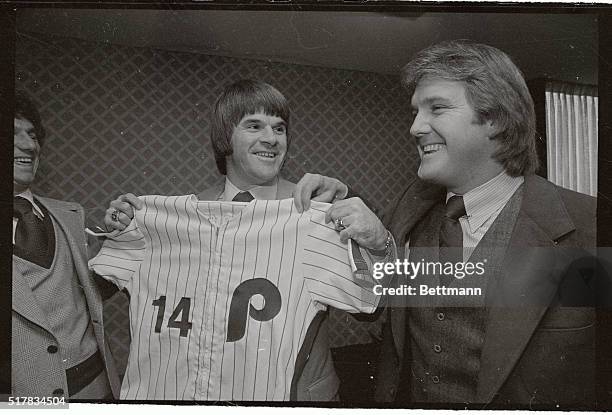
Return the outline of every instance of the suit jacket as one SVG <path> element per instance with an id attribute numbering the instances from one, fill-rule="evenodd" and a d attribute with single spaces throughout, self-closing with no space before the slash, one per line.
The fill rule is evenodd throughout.
<path id="1" fill-rule="evenodd" d="M 581 248 L 595 248 L 596 203 L 594 198 L 561 188 L 537 176 L 527 176 L 524 183 L 522 204 L 505 253 L 503 277 L 492 286 L 491 298 L 481 360 L 475 403 L 496 407 L 543 405 L 565 405 L 569 407 L 593 406 L 594 401 L 594 350 L 595 312 L 591 301 L 594 282 L 567 277 L 568 266 L 590 252 Z M 406 297 L 395 296 L 389 299 L 388 321 L 384 328 L 376 396 L 377 401 L 393 402 L 404 385 L 400 383 L 400 369 L 403 363 L 411 361 L 405 346 L 410 337 L 406 331 L 407 308 Z M 386 214 L 384 221 L 400 246 L 404 246 L 416 224 L 433 208 L 444 200 L 445 190 L 416 179 Z"/>
<path id="2" fill-rule="evenodd" d="M 317 316 L 309 328 L 303 345 L 297 357 L 295 372 L 292 382 L 291 395 L 290 400 L 295 401 L 333 401 L 338 400 L 339 380 L 334 367 L 329 342 L 328 321 L 325 314 Z M 201 192 L 197 197 L 201 200 L 218 200 L 225 190 L 225 176 L 220 181 L 213 186 Z M 283 199 L 293 197 L 294 184 L 279 177 L 276 199 Z"/>
<path id="3" fill-rule="evenodd" d="M 63 367 L 60 353 L 49 353 L 46 348 L 52 344 L 57 345 L 57 340 L 51 331 L 49 322 L 23 275 L 14 273 L 12 281 L 12 391 L 15 396 L 52 396 L 53 392 L 59 389 L 64 391 L 67 398 L 68 389 L 65 369 Z M 87 245 L 84 230 L 84 210 L 79 204 L 40 197 L 35 199 L 46 207 L 66 236 L 72 256 L 76 273 L 85 296 L 97 343 L 104 360 L 109 381 L 114 396 L 118 398 L 120 389 L 120 380 L 107 342 L 104 337 L 102 299 L 90 275 L 87 265 Z"/>

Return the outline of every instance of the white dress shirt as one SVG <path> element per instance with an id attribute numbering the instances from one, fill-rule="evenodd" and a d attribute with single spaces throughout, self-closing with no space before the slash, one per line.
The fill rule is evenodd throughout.
<path id="1" fill-rule="evenodd" d="M 225 184 L 225 189 L 223 193 L 218 200 L 227 201 L 231 201 L 238 193 L 247 191 L 251 193 L 254 198 L 258 200 L 277 200 L 278 178 L 273 185 L 265 186 L 257 186 L 259 185 L 252 186 L 246 189 L 242 190 L 237 187 L 226 177 Z"/>
<path id="2" fill-rule="evenodd" d="M 499 175 L 479 186 L 469 191 L 463 195 L 463 199 L 466 211 L 466 215 L 459 218 L 459 222 L 462 228 L 463 242 L 463 261 L 467 261 L 477 246 L 507 203 L 524 181 L 524 176 L 512 177 L 503 170 Z M 408 240 L 405 246 L 407 258 L 410 251 L 410 241 Z M 448 192 L 446 196 L 446 201 L 456 193 Z"/>
<path id="3" fill-rule="evenodd" d="M 512 177 L 504 171 L 487 182 L 469 191 L 463 195 L 463 199 L 466 211 L 466 216 L 459 217 L 459 222 L 462 229 L 464 252 L 463 251 L 464 262 L 468 259 L 507 203 L 524 181 L 524 176 Z M 447 192 L 446 200 L 455 195 L 453 192 Z"/>

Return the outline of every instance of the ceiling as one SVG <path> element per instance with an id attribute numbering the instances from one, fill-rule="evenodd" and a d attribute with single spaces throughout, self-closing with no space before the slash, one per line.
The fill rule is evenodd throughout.
<path id="1" fill-rule="evenodd" d="M 529 79 L 540 77 L 589 84 L 597 84 L 598 28 L 596 15 L 575 13 L 540 14 L 530 13 L 413 13 L 383 12 L 345 11 L 196 10 L 173 10 L 61 9 L 18 9 L 16 26 L 19 33 L 31 32 L 77 38 L 91 41 L 205 54 L 227 56 L 391 74 L 396 74 L 415 52 L 429 45 L 445 39 L 471 39 L 498 47 L 511 55 Z"/>

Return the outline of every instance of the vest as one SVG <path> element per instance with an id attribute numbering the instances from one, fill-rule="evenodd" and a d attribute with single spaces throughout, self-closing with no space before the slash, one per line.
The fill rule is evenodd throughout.
<path id="1" fill-rule="evenodd" d="M 412 403 L 468 403 L 473 401 L 476 395 L 481 352 L 485 337 L 487 318 L 487 287 L 501 272 L 506 248 L 520 210 L 522 195 L 521 187 L 505 206 L 469 258 L 468 263 L 484 263 L 484 274 L 466 276 L 461 279 L 453 278 L 449 287 L 464 288 L 480 288 L 483 294 L 471 296 L 417 296 L 411 303 L 407 321 L 409 337 L 407 355 L 412 356 L 412 361 L 405 363 L 401 381 L 409 383 Z M 445 204 L 440 203 L 416 226 L 411 236 L 410 260 L 416 262 L 422 258 L 427 262 L 437 262 L 439 231 Z M 420 282 L 433 286 L 439 284 L 439 277 L 435 275 L 420 276 Z"/>
<path id="2" fill-rule="evenodd" d="M 55 255 L 50 269 L 46 269 L 14 255 L 13 262 L 15 277 L 24 278 L 32 289 L 33 294 L 48 320 L 53 334 L 58 341 L 63 363 L 65 369 L 75 366 L 85 360 L 94 353 L 98 348 L 88 310 L 85 296 L 79 282 L 66 236 L 52 215 L 55 235 Z"/>

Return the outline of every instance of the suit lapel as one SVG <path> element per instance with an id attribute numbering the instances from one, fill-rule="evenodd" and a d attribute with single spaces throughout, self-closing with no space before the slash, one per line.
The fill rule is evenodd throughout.
<path id="1" fill-rule="evenodd" d="M 482 351 L 477 396 L 477 402 L 490 402 L 510 374 L 528 343 L 557 290 L 558 282 L 554 277 L 559 275 L 554 271 L 556 254 L 553 249 L 556 240 L 576 229 L 554 185 L 547 181 L 538 177 L 525 177 L 523 201 L 515 226 L 510 239 L 503 267 L 504 272 L 491 288 L 492 296 L 486 299 L 490 305 L 485 340 Z"/>
<path id="2" fill-rule="evenodd" d="M 30 321 L 51 333 L 51 327 L 49 322 L 42 310 L 29 285 L 21 273 L 15 274 L 15 266 L 13 266 L 12 287 L 12 309 Z"/>
<path id="3" fill-rule="evenodd" d="M 444 198 L 445 192 L 443 188 L 422 182 L 418 179 L 412 183 L 404 193 L 400 201 L 394 210 L 392 216 L 385 216 L 383 221 L 396 239 L 397 243 L 403 245 L 407 242 L 409 236 L 413 228 L 427 215 L 430 210 Z"/>
<path id="4" fill-rule="evenodd" d="M 221 176 L 223 177 L 213 186 L 203 191 L 197 195 L 198 200 L 207 201 L 216 201 L 220 199 L 225 190 L 225 176 Z"/>
<path id="5" fill-rule="evenodd" d="M 404 359 L 405 341 L 407 337 L 406 328 L 406 307 L 403 303 L 402 305 L 397 305 L 389 307 L 389 315 L 392 335 L 395 346 L 395 348 L 401 362 Z M 393 302 L 397 302 L 400 300 L 396 300 Z M 396 297 L 402 297 L 401 295 Z"/>
<path id="6" fill-rule="evenodd" d="M 406 252 L 405 257 L 410 256 L 410 260 L 416 260 L 424 255 L 431 256 L 434 247 L 438 246 L 438 235 L 441 217 L 441 207 L 440 203 L 443 199 L 444 192 L 441 188 L 416 180 L 405 193 L 395 209 L 394 217 L 389 218 L 389 226 L 399 246 L 401 252 L 415 227 L 419 227 L 420 232 L 414 232 L 419 235 L 419 241 L 410 240 L 410 253 Z M 407 296 L 391 296 L 390 303 L 391 307 L 390 316 L 391 329 L 397 353 L 401 360 L 404 356 L 405 342 L 409 335 L 406 331 L 406 321 L 409 304 Z M 402 283 L 402 278 L 395 277 L 397 287 Z M 421 252 L 420 247 L 425 247 Z"/>
<path id="7" fill-rule="evenodd" d="M 91 318 L 94 321 L 102 321 L 102 301 L 98 291 L 95 286 L 89 272 L 86 255 L 87 249 L 87 244 L 84 232 L 84 225 L 83 214 L 79 205 L 73 203 L 44 198 L 37 198 L 50 212 L 53 215 L 68 243 L 77 275 L 81 286 L 86 297 Z"/>
<path id="8" fill-rule="evenodd" d="M 13 309 L 24 317 L 48 331 L 51 332 L 50 324 L 43 312 L 29 285 L 22 274 L 13 275 L 12 286 Z M 56 233 L 61 230 L 65 235 L 81 235 L 83 249 L 85 249 L 85 241 L 82 228 L 78 233 L 73 228 L 72 223 L 76 224 L 80 223 L 78 209 L 75 205 L 68 203 L 40 197 L 35 197 L 36 202 L 44 206 L 55 221 L 59 225 L 60 229 L 56 229 Z M 74 264 L 85 291 L 87 293 L 86 288 L 91 286 L 88 278 L 83 278 L 83 274 L 88 275 L 87 266 L 78 250 L 77 242 L 72 237 L 68 236 L 69 246 L 74 258 Z M 85 279 L 85 284 L 83 284 L 83 279 Z"/>

